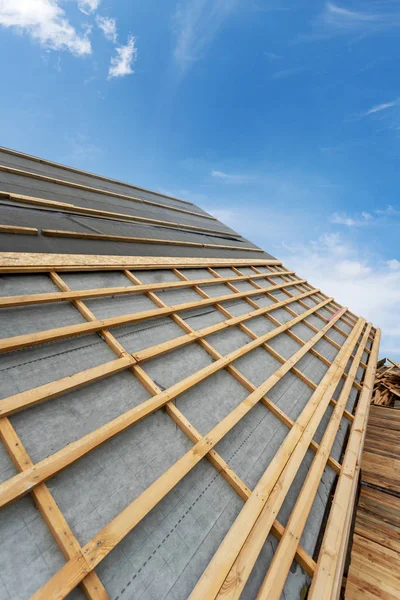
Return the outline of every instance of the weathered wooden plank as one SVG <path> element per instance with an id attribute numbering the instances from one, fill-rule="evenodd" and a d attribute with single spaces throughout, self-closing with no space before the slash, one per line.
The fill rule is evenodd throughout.
<path id="1" fill-rule="evenodd" d="M 346 525 L 350 518 L 353 508 L 350 501 L 357 485 L 356 475 L 361 456 L 375 375 L 380 339 L 380 332 L 378 328 L 374 341 L 367 371 L 365 377 L 349 439 L 346 450 L 341 473 L 337 485 L 317 564 L 317 570 L 312 582 L 310 593 L 310 600 L 320 600 L 336 598 L 340 591 L 342 573 L 340 571 L 343 557 L 340 553 L 344 537 L 347 535 Z"/>

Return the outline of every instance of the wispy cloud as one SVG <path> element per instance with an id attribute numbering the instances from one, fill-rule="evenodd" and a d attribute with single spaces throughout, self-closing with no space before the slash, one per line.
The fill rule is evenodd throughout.
<path id="1" fill-rule="evenodd" d="M 127 43 L 124 45 L 116 47 L 116 56 L 112 57 L 109 69 L 109 78 L 122 77 L 134 73 L 133 66 L 137 58 L 137 50 L 135 46 L 135 39 L 133 36 L 129 36 Z"/>
<path id="2" fill-rule="evenodd" d="M 106 38 L 107 39 L 115 43 L 117 42 L 117 38 L 116 19 L 108 17 L 103 17 L 99 15 L 96 18 L 96 22 L 98 26 L 103 32 Z"/>
<path id="3" fill-rule="evenodd" d="M 284 69 L 274 73 L 271 77 L 273 79 L 285 79 L 298 74 L 307 70 L 307 67 L 296 67 L 294 68 Z"/>
<path id="4" fill-rule="evenodd" d="M 96 11 L 100 4 L 101 0 L 78 0 L 78 8 L 85 14 L 90 14 Z"/>
<path id="5" fill-rule="evenodd" d="M 352 9 L 345 7 L 341 4 L 329 1 L 324 3 L 322 10 L 313 23 L 313 31 L 311 35 L 304 36 L 300 36 L 299 40 L 316 40 L 341 35 L 364 36 L 369 35 L 390 29 L 400 27 L 400 12 L 398 3 L 394 0 L 390 0 L 383 2 L 375 2 L 365 3 L 360 0 L 356 0 L 352 4 Z"/>
<path id="6" fill-rule="evenodd" d="M 373 217 L 370 213 L 366 212 L 362 212 L 359 217 L 354 217 L 350 216 L 345 213 L 334 213 L 331 217 L 331 223 L 335 224 L 344 225 L 348 227 L 357 227 L 364 226 L 371 223 L 373 221 Z"/>
<path id="7" fill-rule="evenodd" d="M 12 28 L 19 32 L 29 35 L 34 41 L 39 43 L 43 48 L 55 50 L 66 50 L 77 56 L 82 56 L 90 54 L 92 50 L 88 35 L 90 31 L 86 30 L 80 35 L 67 19 L 65 12 L 59 5 L 57 0 L 37 0 L 33 1 L 11 0 L 0 0 L 0 25 Z"/>
<path id="8" fill-rule="evenodd" d="M 368 212 L 364 211 L 356 215 L 352 215 L 342 212 L 333 213 L 330 218 L 330 222 L 337 225 L 342 225 L 348 227 L 360 227 L 370 225 L 383 224 L 381 223 L 391 221 L 400 217 L 400 210 L 390 205 L 389 205 L 383 209 L 375 209 Z"/>
<path id="9" fill-rule="evenodd" d="M 398 322 L 398 307 L 400 300 L 400 263 L 397 259 L 377 260 L 365 256 L 364 249 L 356 246 L 338 234 L 327 233 L 308 243 L 294 246 L 284 245 L 278 257 L 286 262 L 289 267 L 318 287 L 354 312 L 372 321 L 375 326 L 383 328 L 381 354 L 400 358 L 400 328 Z"/>
<path id="10" fill-rule="evenodd" d="M 393 101 L 379 104 L 372 107 L 368 110 L 360 115 L 362 117 L 368 116 L 377 113 L 394 107 L 399 105 L 399 100 L 395 100 Z"/>
<path id="11" fill-rule="evenodd" d="M 196 61 L 202 58 L 207 47 L 212 41 L 225 21 L 234 11 L 237 7 L 240 0 L 188 0 L 185 4 L 179 3 L 173 19 L 173 22 L 177 40 L 174 52 L 174 57 L 177 64 L 183 72 L 188 68 Z"/>
<path id="12" fill-rule="evenodd" d="M 211 175 L 213 179 L 218 180 L 225 183 L 236 184 L 242 184 L 247 183 L 251 181 L 255 181 L 256 177 L 251 175 L 239 174 L 230 173 L 230 174 L 217 170 L 212 170 Z"/>

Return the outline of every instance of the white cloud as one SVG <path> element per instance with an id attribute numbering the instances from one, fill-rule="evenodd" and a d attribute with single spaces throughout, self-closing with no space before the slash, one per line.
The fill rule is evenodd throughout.
<path id="1" fill-rule="evenodd" d="M 311 243 L 294 246 L 284 246 L 278 257 L 284 261 L 289 268 L 295 270 L 298 275 L 306 279 L 355 313 L 368 319 L 377 327 L 382 327 L 381 355 L 392 355 L 396 358 L 400 356 L 400 327 L 398 321 L 398 307 L 400 300 L 400 263 L 396 258 L 389 261 L 374 261 L 365 257 L 365 253 L 362 248 L 357 248 L 340 236 L 329 234 L 320 237 Z"/>
<path id="2" fill-rule="evenodd" d="M 101 0 L 78 0 L 78 7 L 83 13 L 88 14 L 95 12 L 100 4 Z"/>
<path id="3" fill-rule="evenodd" d="M 98 16 L 96 18 L 96 22 L 98 26 L 103 32 L 106 38 L 111 41 L 115 43 L 117 42 L 116 20 L 113 18 Z"/>
<path id="4" fill-rule="evenodd" d="M 210 44 L 225 21 L 233 12 L 240 0 L 187 0 L 186 4 L 178 4 L 177 10 L 174 16 L 174 26 L 177 36 L 177 40 L 174 55 L 176 62 L 182 71 L 189 67 L 192 63 L 202 58 L 206 47 Z"/>
<path id="5" fill-rule="evenodd" d="M 383 111 L 396 106 L 399 105 L 399 100 L 395 100 L 390 102 L 384 103 L 371 107 L 370 109 L 360 115 L 363 117 Z"/>
<path id="6" fill-rule="evenodd" d="M 318 40 L 340 35 L 354 35 L 359 36 L 372 35 L 392 28 L 396 28 L 400 27 L 400 12 L 398 3 L 394 0 L 388 0 L 384 2 L 364 2 L 361 0 L 354 0 L 352 3 L 352 8 L 346 8 L 334 2 L 325 2 L 321 12 L 313 23 L 313 34 L 299 37 L 298 40 Z"/>
<path id="7" fill-rule="evenodd" d="M 345 28 L 352 28 L 365 25 L 365 23 L 375 23 L 381 21 L 383 17 L 377 14 L 351 10 L 339 6 L 331 2 L 327 2 L 325 6 L 324 18 L 326 22 L 333 26 Z"/>
<path id="8" fill-rule="evenodd" d="M 216 170 L 212 170 L 211 173 L 212 178 L 221 181 L 225 183 L 242 184 L 247 183 L 255 179 L 254 177 L 249 175 L 233 174 L 229 174 L 222 171 Z"/>
<path id="9" fill-rule="evenodd" d="M 135 39 L 133 36 L 129 36 L 127 44 L 123 46 L 116 47 L 117 56 L 111 58 L 111 63 L 109 69 L 109 78 L 118 77 L 122 77 L 133 73 L 133 66 L 137 57 L 137 50 L 135 46 Z"/>
<path id="10" fill-rule="evenodd" d="M 396 259 L 392 259 L 387 261 L 387 265 L 391 270 L 396 271 L 400 270 L 400 261 Z"/>
<path id="11" fill-rule="evenodd" d="M 356 227 L 365 225 L 370 223 L 373 219 L 372 215 L 366 212 L 362 212 L 360 217 L 352 217 L 344 213 L 334 213 L 331 217 L 331 222 L 335 224 L 344 225 L 348 227 Z"/>
<path id="12" fill-rule="evenodd" d="M 91 46 L 88 36 L 88 31 L 81 35 L 75 29 L 68 20 L 63 9 L 58 4 L 57 0 L 0 0 L 0 25 L 13 28 L 19 32 L 28 34 L 34 40 L 46 49 L 70 51 L 74 55 L 83 56 L 91 53 Z"/>

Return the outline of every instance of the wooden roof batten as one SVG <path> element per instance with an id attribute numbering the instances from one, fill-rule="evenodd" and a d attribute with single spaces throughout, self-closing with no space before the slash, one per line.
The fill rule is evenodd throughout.
<path id="1" fill-rule="evenodd" d="M 315 488 L 322 465 L 329 461 L 340 475 L 342 467 L 327 454 L 339 416 L 344 413 L 348 392 L 355 383 L 355 374 L 361 362 L 372 327 L 359 319 L 320 384 L 314 384 L 314 393 L 297 421 L 291 423 L 267 397 L 268 390 L 288 371 L 296 369 L 296 363 L 316 345 L 346 314 L 347 308 L 336 311 L 324 326 L 288 360 L 283 359 L 282 366 L 259 387 L 255 387 L 231 364 L 239 357 L 262 345 L 273 352 L 266 342 L 284 331 L 289 331 L 297 323 L 307 321 L 307 317 L 333 302 L 331 298 L 317 299 L 320 291 L 310 287 L 293 273 L 282 268 L 282 283 L 264 287 L 259 282 L 264 278 L 270 284 L 281 273 L 271 264 L 269 274 L 254 271 L 254 276 L 243 275 L 236 266 L 236 278 L 220 277 L 211 266 L 205 265 L 215 277 L 206 284 L 226 283 L 237 297 L 246 299 L 252 309 L 249 313 L 234 318 L 223 305 L 233 295 L 210 298 L 201 286 L 205 280 L 188 280 L 179 269 L 174 269 L 184 287 L 191 287 L 199 292 L 200 298 L 197 303 L 190 303 L 192 308 L 205 302 L 218 308 L 227 319 L 196 333 L 180 316 L 183 306 L 167 307 L 156 294 L 169 285 L 144 285 L 128 269 L 121 269 L 131 284 L 154 301 L 161 311 L 165 310 L 181 327 L 184 333 L 178 343 L 173 340 L 130 356 L 106 327 L 114 324 L 104 319 L 95 326 L 116 354 L 116 359 L 92 373 L 84 372 L 68 378 L 69 386 L 61 380 L 0 401 L 0 434 L 7 447 L 16 432 L 7 432 L 8 415 L 41 401 L 53 399 L 65 392 L 122 369 L 130 369 L 152 394 L 152 398 L 131 411 L 132 417 L 125 415 L 104 426 L 35 465 L 31 466 L 0 486 L 0 502 L 2 506 L 27 493 L 35 493 L 45 481 L 104 441 L 156 409 L 164 406 L 171 417 L 193 442 L 194 447 L 153 484 L 90 542 L 70 556 L 66 564 L 33 598 L 63 598 L 77 585 L 87 585 L 96 565 L 187 472 L 203 457 L 207 458 L 246 502 L 243 512 L 254 515 L 246 530 L 257 538 L 258 519 L 263 533 L 257 545 L 251 544 L 254 558 L 249 560 L 245 533 L 236 536 L 238 525 L 234 523 L 231 534 L 244 543 L 236 541 L 231 567 L 235 569 L 245 561 L 250 566 L 258 556 L 254 549 L 260 546 L 265 535 L 264 513 L 269 528 L 285 549 L 288 541 L 293 539 L 290 520 L 286 529 L 270 516 L 277 512 L 269 510 L 265 490 L 261 494 L 264 500 L 254 514 L 252 507 L 265 481 L 274 499 L 274 482 L 289 471 L 294 476 L 298 462 L 301 454 L 310 446 L 316 454 L 316 467 L 311 471 Z M 216 443 L 260 400 L 290 427 L 288 435 L 265 476 L 252 492 L 213 449 Z M 247 399 L 203 438 L 172 403 L 173 398 L 221 368 L 226 369 L 251 392 Z M 141 362 L 183 344 L 199 342 L 215 360 L 210 366 L 166 390 L 161 390 L 142 369 Z M 206 340 L 207 336 L 216 331 L 238 325 L 247 331 L 252 316 L 269 315 L 276 326 L 270 333 L 255 337 L 252 341 L 223 358 Z M 94 290 L 87 293 L 72 292 L 54 269 L 48 272 L 63 297 L 74 305 L 89 323 L 97 323 L 96 318 L 83 302 Z M 207 574 L 214 566 L 212 561 L 191 597 L 225 597 L 224 581 L 219 584 L 222 574 L 216 578 Z M 312 432 L 318 424 L 326 405 L 333 402 L 334 407 L 329 442 L 313 443 Z M 302 301 L 313 296 L 317 304 L 302 313 L 279 325 L 271 313 L 278 308 L 291 310 L 290 303 Z M 292 542 L 290 552 L 311 577 L 318 572 L 318 566 L 297 543 Z M 283 291 L 294 286 L 296 290 L 296 296 L 289 291 L 287 297 L 266 307 L 258 307 L 252 298 L 264 293 L 272 298 L 274 291 Z M 271 477 L 272 466 L 280 464 L 279 456 L 285 456 L 288 447 L 297 448 L 302 447 L 284 469 Z M 344 373 L 344 368 L 352 355 L 353 361 L 338 402 L 332 400 L 332 391 Z M 3 340 L 3 351 L 32 344 L 32 338 L 16 342 Z M 234 285 L 235 281 L 249 281 L 254 287 L 254 291 L 240 292 Z M 102 539 L 108 536 L 108 527 L 117 535 L 104 549 Z M 374 346 L 366 367 L 366 374 L 372 372 L 369 364 L 375 355 L 379 340 L 375 339 Z M 64 334 L 47 334 L 34 343 L 44 343 L 50 335 L 57 339 L 63 339 Z M 10 306 L 17 306 L 24 299 L 11 297 Z M 34 294 L 25 298 L 27 305 L 35 301 Z M 226 571 L 227 586 L 231 589 L 231 575 Z M 301 522 L 293 517 L 294 526 L 299 527 Z M 42 298 L 43 302 L 51 300 L 54 296 Z M 219 552 L 228 546 L 225 540 Z M 244 573 L 240 570 L 241 582 Z M 281 570 L 278 577 L 284 578 Z M 362 341 L 358 339 L 363 331 Z"/>
<path id="2" fill-rule="evenodd" d="M 0 358 L 17 357 L 68 341 L 95 335 L 107 352 L 99 359 L 60 373 L 55 370 L 34 385 L 24 371 L 23 383 L 0 399 L 0 439 L 17 471 L 0 484 L 0 511 L 25 496 L 32 498 L 66 562 L 31 596 L 31 600 L 61 600 L 79 586 L 88 600 L 116 600 L 104 575 L 105 560 L 150 513 L 202 462 L 208 462 L 236 500 L 240 498 L 243 504 L 190 593 L 191 600 L 240 599 L 270 534 L 276 539 L 271 562 L 266 565 L 256 599 L 280 599 L 294 559 L 310 585 L 308 595 L 311 600 L 338 600 L 339 595 L 379 348 L 381 332 L 276 260 L 231 230 L 219 228 L 217 218 L 166 195 L 165 201 L 135 197 L 134 187 L 70 168 L 69 174 L 59 175 L 62 166 L 11 151 L 17 162 L 0 166 L 0 189 L 11 189 L 14 181 L 24 190 L 33 182 L 28 195 L 5 191 L 0 194 L 8 210 L 23 216 L 17 225 L 0 225 L 3 240 L 24 238 L 15 247 L 48 248 L 34 243 L 65 244 L 71 239 L 69 248 L 87 248 L 74 242 L 74 238 L 101 245 L 104 251 L 118 242 L 126 242 L 127 254 L 66 254 L 31 252 L 0 252 L 0 278 L 11 285 L 0 296 L 0 315 L 46 311 L 73 310 L 77 320 L 45 320 L 41 326 L 12 329 L 0 341 Z M 188 446 L 161 472 L 103 521 L 85 540 L 78 536 L 65 506 L 57 503 L 56 481 L 72 467 L 125 432 L 134 435 L 139 421 L 144 426 L 154 412 L 172 425 L 177 441 L 180 435 Z M 37 457 L 17 425 L 32 412 L 66 408 L 78 389 L 84 401 L 96 381 L 115 386 L 113 376 L 118 374 L 139 386 L 147 396 L 87 428 Z M 281 441 L 252 484 L 219 444 L 226 441 L 259 409 L 282 431 Z M 236 403 L 204 430 L 187 412 L 181 398 L 224 373 L 242 392 Z M 324 474 L 329 471 L 336 486 L 326 524 L 320 527 L 321 548 L 313 552 L 302 537 Z M 174 359 L 174 351 L 196 348 L 207 358 L 200 366 L 163 387 L 150 373 L 153 358 Z M 118 327 L 149 326 L 164 320 L 174 333 L 164 337 L 142 337 L 147 343 L 132 348 Z M 130 243 L 140 243 L 185 249 L 193 256 L 129 256 Z M 141 238 L 134 235 L 114 235 L 113 231 L 142 223 L 147 227 L 170 229 L 173 239 Z M 304 388 L 297 413 L 275 393 L 284 378 Z M 308 469 L 286 521 L 278 514 L 307 455 Z M 243 365 L 259 352 L 266 353 L 270 370 L 253 381 Z M 58 225 L 62 218 L 98 220 L 99 233 L 86 233 Z M 25 227 L 32 211 L 54 221 L 42 228 Z M 117 211 L 93 209 L 96 196 L 103 196 Z M 225 236 L 228 242 L 204 244 L 194 235 Z M 217 334 L 240 340 L 221 351 Z M 336 446 L 341 423 L 349 430 L 339 453 Z M 22 165 L 20 159 L 43 163 L 35 172 Z M 96 302 L 105 302 L 110 311 L 99 315 Z M 189 317 L 211 313 L 214 317 L 206 322 Z M 117 301 L 126 302 L 130 312 L 118 312 Z M 196 400 L 204 413 L 208 394 Z M 70 196 L 72 203 L 45 199 Z M 134 307 L 137 297 L 144 297 L 141 310 Z M 215 258 L 201 255 L 215 250 Z M 17 360 L 21 372 L 26 362 Z M 325 425 L 321 438 L 315 434 Z"/>

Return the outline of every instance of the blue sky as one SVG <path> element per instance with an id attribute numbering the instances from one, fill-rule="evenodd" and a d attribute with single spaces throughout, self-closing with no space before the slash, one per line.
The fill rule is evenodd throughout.
<path id="1" fill-rule="evenodd" d="M 397 316 L 400 297 L 400 258 L 399 245 L 400 95 L 398 69 L 400 50 L 400 5 L 389 0 L 342 2 L 287 0 L 193 0 L 164 2 L 149 0 L 0 0 L 0 63 L 2 87 L 0 98 L 0 144 L 195 201 L 295 269 L 299 274 L 384 329 L 381 354 L 400 359 L 400 327 Z"/>

